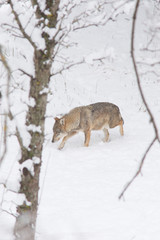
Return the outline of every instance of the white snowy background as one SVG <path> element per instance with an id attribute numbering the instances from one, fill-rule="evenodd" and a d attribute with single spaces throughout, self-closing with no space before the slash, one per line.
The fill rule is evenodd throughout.
<path id="1" fill-rule="evenodd" d="M 158 143 L 154 144 L 145 161 L 142 172 L 126 192 L 123 199 L 119 200 L 119 195 L 126 184 L 137 171 L 141 158 L 154 136 L 153 128 L 139 93 L 130 55 L 130 38 L 134 1 L 124 8 L 124 14 L 120 14 L 115 21 L 109 21 L 105 26 L 83 29 L 70 34 L 71 41 L 78 43 L 72 47 L 61 52 L 62 56 L 77 60 L 84 58 L 86 63 L 74 67 L 60 75 L 53 77 L 50 85 L 46 118 L 46 140 L 44 145 L 41 173 L 39 199 L 39 209 L 37 219 L 36 240 L 150 240 L 159 240 L 160 235 L 160 148 Z M 99 101 L 112 102 L 119 106 L 124 122 L 124 137 L 120 136 L 118 128 L 112 129 L 110 133 L 110 140 L 107 144 L 103 142 L 103 131 L 92 132 L 90 144 L 88 148 L 83 147 L 84 137 L 81 133 L 68 140 L 62 152 L 57 149 L 59 143 L 51 143 L 54 120 L 54 116 L 65 113 L 77 106 L 90 104 Z M 10 122 L 10 136 L 8 140 L 8 151 L 0 170 L 0 186 L 0 240 L 14 240 L 13 231 L 15 220 L 16 206 L 23 198 L 16 195 L 20 173 L 18 169 L 19 148 L 14 132 L 14 123 Z M 8 61 L 13 72 L 19 67 L 29 72 L 33 72 L 32 59 L 32 51 L 28 44 L 23 42 L 20 38 L 16 40 L 8 33 L 1 36 L 0 43 L 5 46 Z M 24 112 L 26 104 L 33 104 L 28 98 L 26 94 L 29 84 L 26 76 L 20 77 L 20 73 L 15 73 L 12 83 L 12 93 L 11 100 L 12 110 L 17 116 L 15 120 L 20 130 L 24 133 L 26 144 L 29 140 L 24 125 Z M 152 73 L 148 74 L 142 74 L 147 68 L 141 66 L 141 79 L 146 98 L 159 126 L 160 116 L 160 77 Z M 145 23 L 154 24 L 153 9 L 148 10 L 147 5 L 141 10 L 136 33 L 136 47 L 140 48 L 147 43 L 149 37 L 145 28 Z M 5 71 L 1 65 L 0 71 L 1 81 L 0 79 L 1 91 L 3 91 L 3 78 L 5 78 Z M 160 56 L 159 52 L 146 57 L 146 61 L 157 60 Z M 101 55 L 109 57 L 102 63 L 93 60 Z M 141 60 L 144 52 L 139 51 L 136 58 Z M 87 5 L 89 9 L 96 5 L 96 0 Z M 5 6 L 2 17 L 9 13 L 9 9 Z M 6 103 L 1 101 L 1 113 Z M 24 52 L 28 59 L 23 59 L 22 52 Z M 160 50 L 160 40 L 157 44 Z M 2 144 L 0 151 L 4 150 Z M 32 164 L 30 166 L 32 172 Z M 4 188 L 4 184 L 8 189 Z"/>

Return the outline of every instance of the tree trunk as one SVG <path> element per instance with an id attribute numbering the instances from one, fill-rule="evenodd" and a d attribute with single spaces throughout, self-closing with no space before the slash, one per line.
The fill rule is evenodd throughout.
<path id="1" fill-rule="evenodd" d="M 35 100 L 35 104 L 33 107 L 29 106 L 28 112 L 26 120 L 26 125 L 28 126 L 32 125 L 38 127 L 37 131 L 30 128 L 29 132 L 31 136 L 31 141 L 29 146 L 29 150 L 25 149 L 22 151 L 22 155 L 20 161 L 21 164 L 29 159 L 34 160 L 35 158 L 39 160 L 35 164 L 33 160 L 34 168 L 34 176 L 29 172 L 27 168 L 23 167 L 22 173 L 19 193 L 24 193 L 28 202 L 24 202 L 23 205 L 18 206 L 17 211 L 19 215 L 16 220 L 15 230 L 15 235 L 17 239 L 26 240 L 31 239 L 29 240 L 34 240 L 35 234 L 35 229 L 37 213 L 38 205 L 39 178 L 41 165 L 42 150 L 43 146 L 44 138 L 44 130 L 45 116 L 47 101 L 47 93 L 43 93 L 42 90 L 47 87 L 49 82 L 50 76 L 50 71 L 51 65 L 44 64 L 43 60 L 43 54 L 40 50 L 36 51 L 34 55 L 35 73 L 35 78 L 32 78 L 30 84 L 30 93 L 29 97 L 33 98 Z"/>
<path id="2" fill-rule="evenodd" d="M 29 97 L 33 99 L 35 103 L 34 106 L 28 106 L 28 110 L 26 118 L 26 125 L 30 134 L 31 138 L 29 146 L 27 150 L 23 145 L 22 141 L 19 136 L 19 140 L 21 147 L 21 158 L 19 161 L 20 164 L 28 160 L 32 160 L 34 168 L 34 175 L 31 174 L 29 170 L 25 167 L 22 169 L 20 186 L 19 193 L 25 194 L 26 200 L 22 205 L 17 207 L 18 218 L 17 216 L 16 221 L 14 232 L 16 239 L 25 240 L 34 240 L 35 236 L 36 218 L 37 218 L 38 202 L 39 180 L 42 156 L 42 152 L 44 140 L 44 133 L 45 117 L 47 102 L 47 92 L 42 90 L 47 89 L 50 80 L 52 61 L 53 52 L 56 45 L 55 39 L 50 37 L 49 34 L 42 30 L 41 36 L 45 42 L 45 49 L 41 50 L 36 47 L 36 44 L 32 42 L 31 38 L 26 34 L 24 29 L 23 29 L 18 16 L 14 9 L 12 1 L 9 1 L 16 20 L 21 32 L 23 36 L 27 38 L 34 48 L 34 61 L 35 77 L 31 77 L 30 82 L 30 88 Z M 47 28 L 55 28 L 57 23 L 58 11 L 60 0 L 50 1 L 52 0 L 45 0 L 47 16 L 44 12 L 42 12 L 39 6 L 38 1 L 31 0 L 32 5 L 36 9 L 35 13 L 36 17 L 40 24 L 46 26 L 47 21 Z"/>

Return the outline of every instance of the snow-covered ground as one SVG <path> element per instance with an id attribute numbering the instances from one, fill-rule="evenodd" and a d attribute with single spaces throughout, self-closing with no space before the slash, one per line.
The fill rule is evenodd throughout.
<path id="1" fill-rule="evenodd" d="M 39 197 L 39 208 L 37 221 L 36 240 L 136 240 L 159 240 L 160 232 L 160 173 L 160 149 L 159 144 L 155 143 L 145 161 L 142 172 L 126 192 L 123 199 L 119 200 L 119 195 L 126 184 L 137 171 L 141 158 L 154 136 L 153 126 L 149 123 L 149 118 L 143 105 L 138 91 L 130 55 L 130 43 L 131 21 L 120 16 L 117 22 L 110 22 L 104 27 L 87 29 L 73 34 L 72 38 L 78 42 L 78 46 L 68 53 L 75 59 L 84 55 L 88 55 L 87 64 L 77 66 L 52 80 L 50 87 L 53 93 L 49 98 L 46 123 L 46 141 L 44 145 Z M 120 136 L 118 128 L 112 129 L 110 133 L 110 139 L 108 143 L 103 142 L 103 131 L 92 132 L 90 144 L 88 148 L 83 147 L 84 137 L 81 133 L 68 140 L 62 152 L 57 149 L 59 143 L 51 143 L 53 125 L 55 116 L 67 112 L 74 107 L 99 101 L 105 101 L 112 102 L 118 105 L 124 119 L 124 137 Z M 17 167 L 18 146 L 13 135 L 9 140 L 9 151 L 1 170 L 0 180 L 7 179 L 7 187 L 15 190 L 18 173 Z M 144 90 L 157 122 L 159 122 L 160 116 L 160 81 L 153 76 L 149 79 L 144 77 L 143 86 Z M 0 212 L 0 240 L 13 240 L 13 229 L 15 218 L 5 212 Z M 9 192 L 3 193 L 3 186 L 0 186 L 0 193 L 3 198 L 3 209 L 15 212 L 15 205 L 12 201 L 16 194 Z M 96 63 L 92 64 L 92 54 L 103 50 L 110 51 L 108 60 L 104 64 Z M 143 32 L 138 32 L 138 37 L 143 40 Z"/>
<path id="2" fill-rule="evenodd" d="M 66 144 L 62 151 L 57 150 L 59 143 L 51 143 L 53 120 L 49 118 L 46 123 L 48 131 L 47 140 L 43 152 L 44 159 L 42 167 L 41 181 L 40 202 L 39 212 L 37 224 L 37 240 L 46 239 L 77 240 L 107 240 L 133 240 L 131 239 L 142 240 L 159 239 L 160 233 L 159 223 L 160 219 L 160 196 L 159 192 L 160 184 L 160 177 L 159 173 L 160 169 L 160 152 L 159 145 L 155 144 L 148 156 L 146 160 L 142 171 L 143 175 L 138 177 L 125 194 L 125 199 L 119 200 L 118 198 L 125 185 L 135 173 L 139 167 L 139 163 L 146 149 L 150 143 L 153 137 L 153 129 L 139 95 L 129 53 L 130 41 L 130 30 L 131 22 L 121 19 L 116 23 L 111 23 L 103 28 L 87 30 L 76 36 L 80 42 L 78 54 L 83 54 L 83 51 L 89 54 L 105 47 L 114 49 L 113 59 L 109 59 L 105 65 L 95 64 L 95 67 L 84 65 L 76 68 L 54 81 L 52 89 L 56 89 L 50 104 L 48 111 L 48 115 L 54 115 L 67 112 L 73 107 L 99 101 L 107 101 L 115 103 L 119 106 L 125 123 L 124 126 L 125 135 L 121 137 L 117 128 L 110 131 L 110 140 L 107 144 L 102 142 L 103 136 L 103 132 L 93 132 L 91 136 L 90 148 L 83 148 L 84 137 L 82 133 L 71 138 Z M 146 79 L 144 86 L 150 105 L 156 114 L 157 120 L 160 116 L 160 83 Z M 57 90 L 61 89 L 62 93 Z"/>

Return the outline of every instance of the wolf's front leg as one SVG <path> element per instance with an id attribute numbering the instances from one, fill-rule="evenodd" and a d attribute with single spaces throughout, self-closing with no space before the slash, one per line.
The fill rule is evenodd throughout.
<path id="1" fill-rule="evenodd" d="M 67 140 L 74 135 L 78 133 L 75 131 L 71 131 L 73 132 L 68 133 L 68 135 L 64 137 L 61 143 L 58 148 L 59 150 L 63 149 L 64 146 Z"/>
<path id="2" fill-rule="evenodd" d="M 64 137 L 61 143 L 58 148 L 59 150 L 63 149 L 63 148 L 65 144 L 65 142 Z"/>

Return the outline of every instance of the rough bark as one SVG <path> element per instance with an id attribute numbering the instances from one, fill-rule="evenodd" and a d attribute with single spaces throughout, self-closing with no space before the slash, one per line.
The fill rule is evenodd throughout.
<path id="1" fill-rule="evenodd" d="M 44 138 L 44 130 L 45 116 L 47 101 L 47 94 L 45 93 L 41 94 L 41 92 L 48 84 L 50 77 L 50 66 L 45 65 L 41 59 L 42 54 L 35 52 L 35 76 L 37 77 L 31 79 L 30 84 L 30 97 L 34 98 L 35 102 L 35 107 L 29 107 L 27 116 L 26 121 L 26 125 L 32 125 L 40 127 L 40 131 L 35 132 L 31 130 L 29 131 L 31 136 L 31 141 L 29 146 L 29 150 L 25 149 L 22 152 L 22 156 L 20 160 L 21 165 L 25 161 L 29 159 L 33 159 L 35 157 L 41 161 L 37 164 L 34 164 L 34 176 L 26 169 L 28 168 L 23 168 L 22 174 L 22 178 L 20 184 L 20 188 L 19 192 L 25 194 L 27 201 L 30 201 L 31 206 L 29 206 L 25 203 L 22 205 L 18 206 L 17 211 L 19 215 L 17 218 L 15 228 L 15 234 L 18 239 L 25 240 L 30 239 L 34 239 L 35 232 L 36 218 L 37 217 L 38 201 L 39 181 L 41 162 L 42 153 Z"/>
<path id="2" fill-rule="evenodd" d="M 25 202 L 21 205 L 17 207 L 18 218 L 17 216 L 16 221 L 14 232 L 17 239 L 24 240 L 34 240 L 35 236 L 35 231 L 37 214 L 38 206 L 38 201 L 39 181 L 41 164 L 43 144 L 44 142 L 44 133 L 45 115 L 47 103 L 47 93 L 42 93 L 43 88 L 47 88 L 49 83 L 51 74 L 52 58 L 53 52 L 55 45 L 55 39 L 50 40 L 47 33 L 42 33 L 42 37 L 44 38 L 46 47 L 44 51 L 34 48 L 34 58 L 35 78 L 31 77 L 30 82 L 30 88 L 29 97 L 33 98 L 35 102 L 35 106 L 29 106 L 27 115 L 26 120 L 26 125 L 28 126 L 32 125 L 40 127 L 40 131 L 35 131 L 31 130 L 29 131 L 31 138 L 30 144 L 28 149 L 21 146 L 21 158 L 19 161 L 21 165 L 24 162 L 29 159 L 34 159 L 35 157 L 39 159 L 39 163 L 34 163 L 34 175 L 33 177 L 27 168 L 23 168 L 22 173 L 19 192 L 24 194 L 26 198 L 27 202 Z M 46 8 L 52 13 L 49 17 L 43 14 L 42 13 L 41 20 L 45 21 L 45 18 L 49 18 L 49 22 L 48 26 L 51 28 L 56 26 L 57 18 L 57 13 L 60 1 L 59 0 L 54 2 L 52 1 L 46 1 Z M 37 12 L 36 14 L 37 18 L 40 18 L 41 11 L 37 7 Z M 37 4 L 37 0 L 33 0 L 31 4 L 35 5 Z"/>

